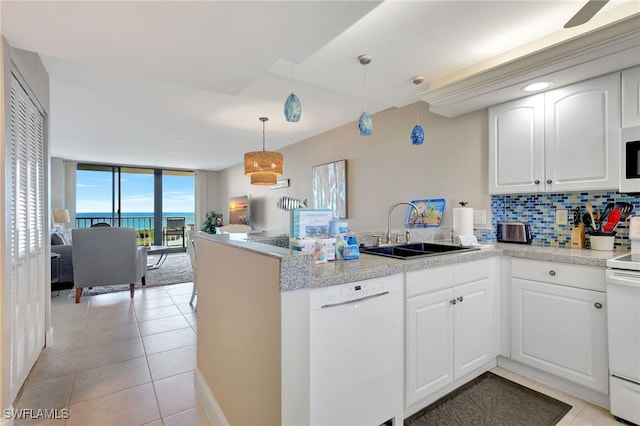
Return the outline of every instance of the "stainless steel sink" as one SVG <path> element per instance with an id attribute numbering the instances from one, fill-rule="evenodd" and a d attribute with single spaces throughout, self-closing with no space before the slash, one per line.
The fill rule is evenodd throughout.
<path id="1" fill-rule="evenodd" d="M 370 254 L 399 259 L 411 259 L 442 255 L 452 253 L 457 253 L 478 250 L 477 248 L 456 246 L 444 244 L 428 243 L 411 243 L 392 246 L 368 247 L 359 248 L 361 253 Z"/>

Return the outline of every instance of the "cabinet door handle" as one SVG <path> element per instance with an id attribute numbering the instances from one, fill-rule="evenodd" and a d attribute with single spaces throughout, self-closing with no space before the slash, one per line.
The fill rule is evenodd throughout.
<path id="1" fill-rule="evenodd" d="M 556 274 L 557 273 L 553 270 L 550 270 L 549 273 L 550 276 L 555 276 Z"/>
<path id="2" fill-rule="evenodd" d="M 547 179 L 546 183 L 548 184 L 552 184 L 552 180 L 551 179 Z"/>
<path id="3" fill-rule="evenodd" d="M 598 302 L 597 301 L 594 305 L 596 309 L 600 309 L 604 306 L 600 303 Z"/>
<path id="4" fill-rule="evenodd" d="M 540 180 L 537 179 L 533 182 L 537 185 L 540 184 Z"/>
<path id="5" fill-rule="evenodd" d="M 457 303 L 455 298 L 451 300 L 450 299 L 450 303 L 454 305 Z"/>
<path id="6" fill-rule="evenodd" d="M 460 302 L 463 302 L 463 297 L 461 296 L 456 299 Z"/>

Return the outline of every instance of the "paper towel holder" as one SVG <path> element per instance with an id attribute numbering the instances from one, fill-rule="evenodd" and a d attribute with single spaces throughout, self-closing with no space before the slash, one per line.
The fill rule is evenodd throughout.
<path id="1" fill-rule="evenodd" d="M 462 201 L 458 203 L 462 207 L 453 209 L 453 236 L 473 236 L 473 209 L 465 206 L 469 203 L 465 201 Z"/>

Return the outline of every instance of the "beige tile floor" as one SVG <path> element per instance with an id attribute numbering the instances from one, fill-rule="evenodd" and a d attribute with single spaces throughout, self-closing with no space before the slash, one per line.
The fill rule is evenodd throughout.
<path id="1" fill-rule="evenodd" d="M 36 424 L 41 425 L 74 426 L 184 425 L 206 426 L 210 424 L 195 394 L 194 371 L 196 364 L 196 313 L 189 304 L 192 287 L 191 283 L 136 290 L 134 300 L 130 300 L 128 291 L 82 298 L 80 304 L 75 304 L 67 290 L 52 298 L 52 321 L 54 328 L 54 345 L 43 351 L 28 378 L 15 404 L 16 409 L 69 408 L 69 419 L 16 421 L 16 425 Z"/>
<path id="2" fill-rule="evenodd" d="M 191 283 L 174 285 L 136 290 L 135 298 L 131 301 L 128 291 L 82 298 L 80 304 L 75 304 L 68 291 L 52 298 L 52 320 L 55 331 L 55 344 L 43 351 L 16 401 L 15 408 L 69 408 L 69 418 L 65 420 L 16 421 L 15 425 L 96 426 L 104 425 L 133 426 L 138 425 L 161 426 L 210 426 L 209 422 L 195 394 L 193 373 L 196 365 L 196 313 L 189 304 Z M 545 386 L 497 366 L 493 372 L 506 378 L 570 404 L 572 408 L 558 425 L 563 426 L 593 426 L 620 425 L 606 410 Z"/>

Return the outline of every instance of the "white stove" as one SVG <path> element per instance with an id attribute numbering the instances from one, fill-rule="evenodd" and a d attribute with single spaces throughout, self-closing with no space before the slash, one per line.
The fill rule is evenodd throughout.
<path id="1" fill-rule="evenodd" d="M 608 268 L 613 268 L 622 270 L 635 271 L 640 271 L 640 253 L 635 253 L 631 252 L 631 253 L 626 254 L 607 260 L 606 264 Z"/>
<path id="2" fill-rule="evenodd" d="M 607 287 L 607 304 L 609 365 L 610 378 L 609 382 L 610 410 L 614 416 L 640 425 L 640 246 L 640 216 L 631 217 L 629 236 L 632 243 L 631 253 L 616 257 L 607 261 L 606 281 Z"/>

